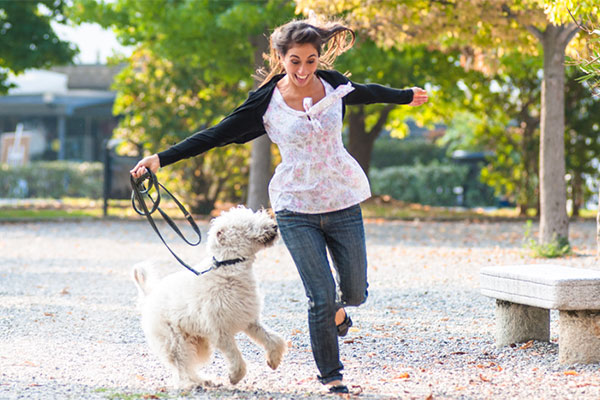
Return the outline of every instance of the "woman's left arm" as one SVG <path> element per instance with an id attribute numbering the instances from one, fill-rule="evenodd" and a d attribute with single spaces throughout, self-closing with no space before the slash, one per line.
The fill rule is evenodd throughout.
<path id="1" fill-rule="evenodd" d="M 413 106 L 417 106 L 421 105 L 427 101 L 427 92 L 421 88 L 415 87 L 408 89 L 396 89 L 376 84 L 360 84 L 351 82 L 355 90 L 349 93 L 345 98 L 345 102 L 347 105 L 380 103 L 399 104 L 407 104 Z"/>
<path id="2" fill-rule="evenodd" d="M 417 87 L 410 88 L 413 92 L 413 98 L 411 102 L 407 105 L 414 106 L 419 106 L 427 102 L 428 100 L 428 95 L 427 91 L 426 91 L 421 88 Z"/>

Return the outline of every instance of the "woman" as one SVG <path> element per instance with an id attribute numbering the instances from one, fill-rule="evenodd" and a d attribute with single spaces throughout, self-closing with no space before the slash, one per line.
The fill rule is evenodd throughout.
<path id="1" fill-rule="evenodd" d="M 142 159 L 130 172 L 135 177 L 141 176 L 148 168 L 155 172 L 158 168 L 230 143 L 244 143 L 266 133 L 279 148 L 282 158 L 269 185 L 270 202 L 275 212 L 281 235 L 298 269 L 309 302 L 308 319 L 313 356 L 320 374 L 317 378 L 334 393 L 349 393 L 341 372 L 343 366 L 339 358 L 338 336 L 345 336 L 352 322 L 343 307 L 361 305 L 367 298 L 367 260 L 363 222 L 359 203 L 371 196 L 367 178 L 357 162 L 344 149 L 341 138 L 342 122 L 346 104 L 390 103 L 417 106 L 427 102 L 427 93 L 419 88 L 397 90 L 374 84 L 363 85 L 352 82 L 339 72 L 329 69 L 337 56 L 350 48 L 354 42 L 354 31 L 338 23 L 310 23 L 306 20 L 290 22 L 276 29 L 271 36 L 270 68 L 260 88 L 250 93 L 247 100 L 217 125 L 195 134 L 164 151 Z M 339 292 L 328 262 L 327 251 L 333 260 Z"/>

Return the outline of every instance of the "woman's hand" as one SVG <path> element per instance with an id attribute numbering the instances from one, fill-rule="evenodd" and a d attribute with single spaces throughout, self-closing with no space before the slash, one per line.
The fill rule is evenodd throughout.
<path id="1" fill-rule="evenodd" d="M 415 87 L 411 88 L 413 92 L 413 98 L 412 102 L 407 105 L 414 106 L 419 106 L 427 102 L 428 100 L 428 95 L 426 91 L 418 87 Z"/>
<path id="2" fill-rule="evenodd" d="M 131 175 L 135 178 L 141 177 L 148 169 L 155 173 L 160 167 L 160 161 L 158 156 L 159 155 L 155 154 L 144 158 L 138 162 L 132 170 L 130 170 Z"/>

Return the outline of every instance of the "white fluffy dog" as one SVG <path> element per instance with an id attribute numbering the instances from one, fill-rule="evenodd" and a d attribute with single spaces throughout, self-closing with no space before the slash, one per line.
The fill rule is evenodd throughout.
<path id="1" fill-rule="evenodd" d="M 140 263 L 133 268 L 133 278 L 138 288 L 142 317 L 142 326 L 151 350 L 172 370 L 176 387 L 188 389 L 198 386 L 207 386 L 212 383 L 199 377 L 196 370 L 199 365 L 209 359 L 214 347 L 221 351 L 225 357 L 229 368 L 229 379 L 232 384 L 238 383 L 246 374 L 246 366 L 234 337 L 238 332 L 243 331 L 252 339 L 265 348 L 267 363 L 273 370 L 277 368 L 286 349 L 286 343 L 281 337 L 265 328 L 260 321 L 261 302 L 252 266 L 258 251 L 273 244 L 277 236 L 277 225 L 265 210 L 255 212 L 243 207 L 235 207 L 212 220 L 207 239 L 207 244 L 210 255 L 197 267 L 202 271 L 212 267 L 210 271 L 197 276 L 186 270 L 171 274 L 159 281 Z"/>

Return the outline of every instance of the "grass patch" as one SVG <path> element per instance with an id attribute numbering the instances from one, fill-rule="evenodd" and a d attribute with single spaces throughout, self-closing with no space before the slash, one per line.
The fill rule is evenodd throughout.
<path id="1" fill-rule="evenodd" d="M 516 208 L 488 209 L 479 208 L 467 209 L 452 207 L 437 207 L 418 204 L 411 204 L 395 200 L 386 195 L 372 198 L 362 203 L 363 216 L 367 219 L 400 220 L 435 220 L 440 221 L 483 220 L 502 221 L 507 220 L 524 221 L 528 218 L 535 218 L 535 209 L 530 209 L 525 217 L 519 216 Z M 69 198 L 58 199 L 27 199 L 15 203 L 0 206 L 0 221 L 70 220 L 83 219 L 98 219 L 103 218 L 103 201 L 95 199 Z M 145 218 L 135 213 L 131 206 L 130 200 L 109 200 L 108 214 L 109 218 L 138 220 Z M 182 219 L 183 217 L 174 202 L 164 198 L 161 202 L 161 208 L 167 212 L 173 219 Z M 208 219 L 235 205 L 230 203 L 217 203 L 214 210 L 210 216 L 195 215 L 195 219 Z M 580 218 L 589 219 L 595 218 L 597 210 L 581 210 Z"/>
<path id="2" fill-rule="evenodd" d="M 567 238 L 554 236 L 550 243 L 542 244 L 538 243 L 536 239 L 532 237 L 531 231 L 532 229 L 532 222 L 528 219 L 526 226 L 524 242 L 524 247 L 530 250 L 532 256 L 538 258 L 556 258 L 566 256 L 572 254 L 572 249 Z"/>
<path id="3" fill-rule="evenodd" d="M 444 207 L 439 207 L 417 204 L 412 204 L 406 203 L 392 199 L 387 196 L 371 198 L 362 204 L 363 215 L 365 218 L 378 219 L 391 219 L 412 220 L 416 219 L 427 220 L 436 220 L 449 221 L 491 219 L 520 219 L 516 209 L 504 209 L 490 210 L 479 208 L 468 209 Z"/>
<path id="4" fill-rule="evenodd" d="M 166 391 L 167 390 L 154 393 L 140 393 L 118 392 L 118 391 L 105 388 L 100 388 L 95 390 L 96 393 L 100 393 L 104 394 L 107 399 L 112 400 L 137 400 L 160 399 L 165 399 L 176 398 L 169 395 Z"/>

